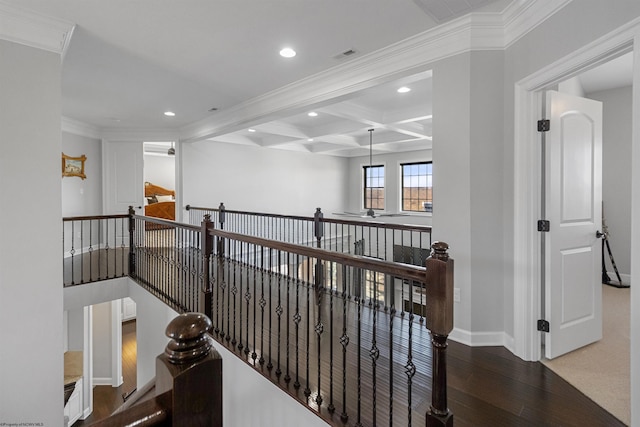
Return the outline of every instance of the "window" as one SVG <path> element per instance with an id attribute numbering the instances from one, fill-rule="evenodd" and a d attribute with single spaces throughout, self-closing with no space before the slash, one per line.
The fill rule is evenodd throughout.
<path id="1" fill-rule="evenodd" d="M 378 165 L 376 166 L 363 166 L 364 178 L 364 208 L 367 209 L 371 208 L 380 210 L 384 209 L 385 201 L 384 176 L 384 165 Z"/>
<path id="2" fill-rule="evenodd" d="M 364 274 L 365 298 L 370 299 L 376 300 L 383 304 L 385 300 L 385 275 L 384 273 L 368 270 L 366 270 Z"/>
<path id="3" fill-rule="evenodd" d="M 402 176 L 402 211 L 428 212 L 433 212 L 432 177 L 432 162 L 419 162 L 413 163 L 401 164 Z"/>

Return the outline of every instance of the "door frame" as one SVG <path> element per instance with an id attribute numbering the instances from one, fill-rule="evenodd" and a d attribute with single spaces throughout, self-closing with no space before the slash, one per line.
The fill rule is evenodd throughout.
<path id="1" fill-rule="evenodd" d="M 514 117 L 514 253 L 513 258 L 514 308 L 514 339 L 513 352 L 523 360 L 538 361 L 542 356 L 542 333 L 537 331 L 537 322 L 542 312 L 540 273 L 540 244 L 539 233 L 534 226 L 539 218 L 540 206 L 540 167 L 541 163 L 537 122 L 543 109 L 543 91 L 565 80 L 623 54 L 634 50 L 633 105 L 640 105 L 640 49 L 633 48 L 640 45 L 640 21 L 636 20 L 625 25 L 544 68 L 517 82 L 514 89 L 515 112 Z M 634 153 L 632 172 L 640 159 L 635 153 L 640 151 L 640 125 L 633 123 L 632 148 Z M 640 194 L 633 182 L 640 180 L 640 172 L 632 174 L 632 211 L 636 206 L 640 210 Z M 633 265 L 640 257 L 640 242 L 635 244 L 632 237 L 631 256 L 632 278 L 635 274 Z M 632 230 L 640 229 L 640 220 L 632 216 Z M 631 289 L 632 317 L 635 296 L 640 294 Z M 634 376 L 634 369 L 632 365 L 632 380 Z M 632 329 L 632 350 L 634 333 Z"/>

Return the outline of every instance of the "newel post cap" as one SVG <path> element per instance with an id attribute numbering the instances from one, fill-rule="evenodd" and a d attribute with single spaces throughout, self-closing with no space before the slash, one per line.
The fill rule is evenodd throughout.
<path id="1" fill-rule="evenodd" d="M 211 339 L 207 335 L 207 331 L 211 328 L 212 324 L 211 320 L 205 315 L 201 313 L 190 312 L 179 315 L 170 322 L 166 328 L 165 333 L 167 337 L 171 338 L 165 349 L 165 353 L 172 364 L 186 364 L 197 360 L 209 354 L 212 347 Z"/>
<path id="2" fill-rule="evenodd" d="M 436 241 L 432 243 L 432 248 L 431 257 L 444 261 L 446 261 L 450 258 L 448 252 L 449 246 L 447 243 L 441 241 Z"/>

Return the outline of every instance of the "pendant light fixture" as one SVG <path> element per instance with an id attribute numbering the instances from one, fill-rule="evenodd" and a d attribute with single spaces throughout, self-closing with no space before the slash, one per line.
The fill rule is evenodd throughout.
<path id="1" fill-rule="evenodd" d="M 174 156 L 175 154 L 174 142 L 172 140 L 171 145 L 172 146 L 168 149 L 167 154 L 169 156 Z"/>

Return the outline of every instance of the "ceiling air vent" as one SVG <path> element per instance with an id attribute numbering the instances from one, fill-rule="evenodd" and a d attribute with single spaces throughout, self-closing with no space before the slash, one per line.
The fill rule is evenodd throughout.
<path id="1" fill-rule="evenodd" d="M 349 49 L 347 50 L 342 52 L 334 56 L 335 59 L 343 59 L 347 57 L 351 56 L 357 53 L 358 52 L 354 49 Z"/>

